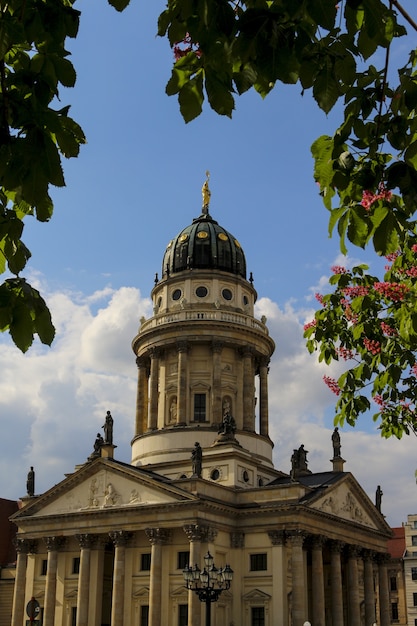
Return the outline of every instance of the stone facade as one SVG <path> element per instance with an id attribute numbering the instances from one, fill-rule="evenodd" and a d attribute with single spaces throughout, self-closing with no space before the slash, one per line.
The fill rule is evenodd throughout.
<path id="1" fill-rule="evenodd" d="M 28 497 L 14 519 L 18 528 L 16 580 L 11 626 L 25 626 L 25 606 L 32 597 L 38 600 L 43 626 L 202 626 L 205 606 L 184 586 L 183 569 L 201 563 L 209 550 L 218 566 L 229 564 L 234 572 L 233 582 L 212 608 L 212 626 L 301 626 L 307 619 L 315 626 L 367 626 L 376 622 L 382 626 L 390 625 L 387 543 L 391 533 L 386 521 L 350 473 L 343 471 L 344 460 L 335 451 L 331 465 L 315 475 L 309 469 L 302 445 L 290 473 L 275 469 L 272 460 L 273 443 L 269 437 L 268 384 L 269 362 L 275 347 L 264 319 L 257 320 L 253 313 L 257 295 L 251 278 L 246 279 L 246 262 L 239 242 L 213 220 L 205 204 L 201 216 L 169 243 L 164 256 L 161 280 L 157 276 L 152 294 L 153 317 L 142 321 L 132 345 L 138 369 L 137 403 L 130 466 L 113 458 L 114 445 L 104 445 L 63 481 L 38 497 Z M 197 458 L 197 444 L 203 455 Z"/>

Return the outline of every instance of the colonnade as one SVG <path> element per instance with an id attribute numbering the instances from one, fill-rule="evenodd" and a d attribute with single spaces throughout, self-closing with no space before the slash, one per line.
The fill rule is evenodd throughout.
<path id="1" fill-rule="evenodd" d="M 385 555 L 379 554 L 321 536 L 306 535 L 302 530 L 272 530 L 268 532 L 269 544 L 255 551 L 270 550 L 269 566 L 262 579 L 270 598 L 266 626 L 301 626 L 307 619 L 315 626 L 367 626 L 376 622 L 381 626 L 390 625 L 387 562 Z M 124 626 L 126 613 L 126 550 L 132 545 L 133 532 L 122 530 L 116 530 L 104 535 L 86 534 L 76 535 L 80 550 L 76 613 L 76 626 L 99 626 L 101 622 L 101 604 L 103 596 L 103 581 L 95 580 L 91 566 L 93 550 L 100 550 L 104 555 L 104 545 L 111 539 L 114 549 L 111 607 L 111 626 Z M 172 543 L 172 530 L 159 528 L 148 528 L 144 531 L 151 545 L 151 563 L 149 577 L 149 626 L 160 626 L 167 621 L 162 614 L 163 597 L 168 573 L 163 566 L 164 547 Z M 251 575 L 247 564 L 244 533 L 231 533 L 228 560 L 235 571 L 231 590 L 233 619 L 243 624 L 242 604 L 250 586 L 259 582 L 250 582 Z M 55 614 L 57 602 L 57 571 L 58 553 L 66 547 L 66 539 L 62 537 L 46 537 L 45 542 L 48 556 L 43 604 L 43 626 L 56 626 Z M 16 576 L 11 626 L 23 626 L 26 620 L 25 607 L 29 599 L 25 594 L 28 562 L 28 554 L 36 553 L 38 547 L 34 541 L 18 538 Z M 182 527 L 189 541 L 190 565 L 201 564 L 203 554 L 202 543 L 214 553 L 217 530 L 203 525 L 189 524 Z M 189 590 L 188 595 L 189 626 L 200 626 L 201 607 L 197 595 Z M 98 605 L 93 612 L 95 621 L 89 624 L 90 606 L 93 602 Z M 378 591 L 374 587 L 374 580 L 378 580 Z"/>
<path id="2" fill-rule="evenodd" d="M 236 404 L 233 408 L 233 415 L 237 421 L 238 429 L 255 432 L 255 375 L 259 374 L 259 434 L 268 436 L 268 372 L 269 358 L 256 355 L 254 348 L 247 347 L 242 349 L 236 347 L 237 373 L 237 381 L 236 388 L 242 390 L 236 398 Z M 158 429 L 159 402 L 164 402 L 164 411 L 170 410 L 166 407 L 166 398 L 160 393 L 161 387 L 159 379 L 161 366 L 165 353 L 164 348 L 151 348 L 146 356 L 141 356 L 136 359 L 138 371 L 135 436 Z M 189 423 L 187 419 L 187 406 L 190 400 L 187 382 L 192 362 L 190 355 L 191 343 L 181 339 L 174 346 L 177 352 L 176 411 L 176 426 L 182 426 Z M 212 373 L 212 406 L 209 421 L 216 424 L 222 422 L 221 354 L 223 343 L 219 341 L 211 341 L 212 367 L 209 368 Z"/>

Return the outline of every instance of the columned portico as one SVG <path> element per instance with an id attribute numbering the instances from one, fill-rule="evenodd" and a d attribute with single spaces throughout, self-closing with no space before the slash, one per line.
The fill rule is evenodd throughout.
<path id="1" fill-rule="evenodd" d="M 148 528 L 145 532 L 152 546 L 151 557 L 150 583 L 149 594 L 149 626 L 161 626 L 162 584 L 162 545 L 166 543 L 170 539 L 170 534 L 169 530 L 157 528 Z"/>
<path id="2" fill-rule="evenodd" d="M 376 621 L 375 602 L 374 579 L 373 565 L 374 557 L 373 553 L 368 550 L 364 552 L 363 560 L 364 558 L 364 586 L 365 608 L 365 624 L 374 624 Z"/>
<path id="3" fill-rule="evenodd" d="M 58 552 L 64 542 L 64 538 L 60 536 L 53 536 L 45 538 L 48 553 L 46 579 L 45 592 L 44 617 L 43 622 L 44 626 L 54 626 L 56 601 L 56 581 L 58 558 Z"/>
<path id="4" fill-rule="evenodd" d="M 29 540 L 21 538 L 17 538 L 16 543 L 17 558 L 15 580 L 13 602 L 12 621 L 10 626 L 21 626 L 24 618 L 26 579 L 26 573 L 29 553 L 37 552 L 37 542 L 33 540 Z"/>
<path id="5" fill-rule="evenodd" d="M 316 626 L 325 626 L 325 606 L 324 583 L 323 556 L 323 546 L 326 540 L 326 538 L 322 536 L 314 536 L 312 540 L 312 623 Z"/>
<path id="6" fill-rule="evenodd" d="M 131 536 L 131 532 L 119 530 L 109 533 L 111 539 L 115 547 L 113 581 L 112 601 L 111 614 L 111 622 L 112 626 L 123 626 L 124 622 L 125 579 L 125 556 L 126 546 Z"/>
<path id="7" fill-rule="evenodd" d="M 380 555 L 378 558 L 378 575 L 379 583 L 380 615 L 380 622 L 381 626 L 390 626 L 389 596 L 388 575 L 387 565 L 388 567 L 388 560 L 387 555 Z"/>
<path id="8" fill-rule="evenodd" d="M 287 571 L 286 544 L 285 531 L 280 530 L 269 531 L 268 535 L 271 541 L 272 547 L 273 588 L 272 601 L 272 614 L 276 616 L 275 622 L 274 626 L 288 626 L 288 612 L 287 589 Z"/>
<path id="9" fill-rule="evenodd" d="M 289 535 L 289 540 L 292 548 L 291 557 L 292 594 L 292 622 L 293 626 L 302 626 L 307 619 L 306 593 L 305 584 L 305 574 L 303 550 L 303 546 L 305 538 L 305 534 L 301 531 L 292 531 Z"/>
<path id="10" fill-rule="evenodd" d="M 93 544 L 97 539 L 96 535 L 83 534 L 81 535 L 77 535 L 80 547 L 80 562 L 77 599 L 77 615 L 76 626 L 89 626 L 88 621 L 88 616 L 90 589 L 91 581 L 90 583 L 91 549 Z"/>
<path id="11" fill-rule="evenodd" d="M 343 608 L 343 598 L 342 575 L 342 571 L 341 556 L 344 545 L 343 542 L 337 541 L 332 541 L 330 545 L 331 559 L 331 565 L 330 569 L 331 573 L 331 605 L 332 625 L 344 625 L 343 617 L 344 613 Z"/>
<path id="12" fill-rule="evenodd" d="M 360 610 L 359 587 L 358 564 L 358 558 L 360 551 L 359 547 L 355 545 L 348 545 L 348 561 L 347 565 L 348 573 L 348 622 L 349 626 L 357 626 L 360 622 Z"/>

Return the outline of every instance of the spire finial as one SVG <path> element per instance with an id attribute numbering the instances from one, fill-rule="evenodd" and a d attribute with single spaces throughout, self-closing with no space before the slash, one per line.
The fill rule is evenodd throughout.
<path id="1" fill-rule="evenodd" d="M 210 172 L 207 169 L 206 174 L 206 179 L 202 187 L 203 206 L 202 209 L 203 214 L 207 215 L 209 210 L 209 206 L 211 194 L 209 187 Z"/>

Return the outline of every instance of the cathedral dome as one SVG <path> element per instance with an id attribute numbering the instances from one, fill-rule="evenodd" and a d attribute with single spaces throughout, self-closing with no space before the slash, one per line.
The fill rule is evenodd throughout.
<path id="1" fill-rule="evenodd" d="M 193 220 L 192 224 L 183 229 L 176 237 L 169 242 L 164 255 L 162 266 L 162 276 L 168 276 L 185 270 L 198 269 L 215 269 L 239 275 L 246 279 L 246 262 L 244 253 L 237 239 L 214 220 L 209 213 L 209 206 L 210 192 L 208 188 L 208 180 L 203 184 L 203 205 L 202 214 Z"/>

